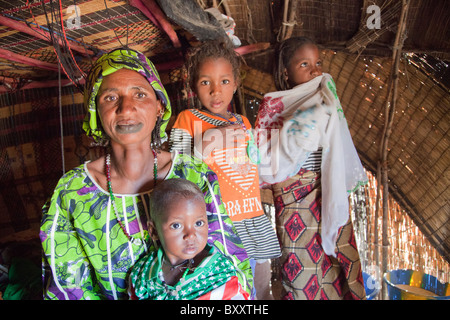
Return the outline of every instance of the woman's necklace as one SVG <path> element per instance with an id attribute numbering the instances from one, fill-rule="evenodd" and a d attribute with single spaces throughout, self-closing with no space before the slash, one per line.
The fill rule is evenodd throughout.
<path id="1" fill-rule="evenodd" d="M 111 160 L 110 153 L 108 153 L 105 158 L 107 185 L 110 198 L 112 203 L 113 209 L 116 219 L 118 223 L 130 243 L 140 245 L 142 244 L 142 240 L 137 238 L 131 237 L 125 228 L 121 221 L 119 217 L 115 199 L 112 188 L 111 177 Z M 157 177 L 157 166 L 158 164 L 156 151 L 153 148 L 152 151 L 154 158 L 154 165 L 153 169 L 154 179 L 154 185 L 156 185 Z"/>
<path id="2" fill-rule="evenodd" d="M 232 124 L 240 124 L 244 131 L 249 137 L 249 140 L 247 146 L 247 154 L 249 158 L 253 163 L 258 164 L 262 161 L 261 160 L 260 152 L 256 144 L 251 130 L 246 128 L 244 122 L 239 119 L 236 115 L 229 111 L 227 111 L 228 116 L 232 116 L 237 120 L 235 121 L 231 121 L 230 119 L 223 116 L 219 114 L 213 113 L 212 114 L 223 119 Z"/>

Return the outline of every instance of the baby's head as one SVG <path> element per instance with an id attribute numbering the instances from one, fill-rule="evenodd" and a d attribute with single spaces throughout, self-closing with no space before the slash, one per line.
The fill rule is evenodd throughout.
<path id="1" fill-rule="evenodd" d="M 152 234 L 157 236 L 161 243 L 167 257 L 173 266 L 187 259 L 192 259 L 205 248 L 208 236 L 208 224 L 206 210 L 206 206 L 202 191 L 193 183 L 184 179 L 171 179 L 160 182 L 154 189 L 150 197 L 150 225 Z"/>
<path id="2" fill-rule="evenodd" d="M 274 77 L 276 86 L 278 90 L 287 90 L 301 84 L 305 83 L 322 74 L 322 63 L 319 50 L 316 44 L 310 39 L 306 37 L 292 37 L 279 43 L 275 51 L 275 60 Z"/>

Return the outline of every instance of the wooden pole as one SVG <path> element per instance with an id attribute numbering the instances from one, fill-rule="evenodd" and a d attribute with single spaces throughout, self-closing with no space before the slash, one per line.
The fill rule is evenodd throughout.
<path id="1" fill-rule="evenodd" d="M 31 58 L 0 48 L 0 58 L 3 58 L 8 60 L 17 62 L 25 64 L 31 66 L 43 69 L 45 69 L 53 71 L 58 71 L 58 65 L 46 62 Z"/>
<path id="2" fill-rule="evenodd" d="M 388 144 L 392 129 L 392 125 L 395 112 L 396 103 L 398 92 L 398 69 L 403 45 L 405 38 L 406 22 L 409 5 L 409 0 L 403 0 L 401 15 L 398 23 L 398 27 L 393 49 L 391 76 L 388 90 L 388 94 L 385 106 L 385 125 L 383 130 L 382 141 L 380 145 L 380 160 L 379 164 L 381 168 L 381 183 L 383 187 L 383 196 L 382 201 L 383 215 L 383 223 L 382 232 L 383 236 L 382 249 L 382 269 L 384 275 L 387 271 L 388 259 L 388 249 L 389 245 L 388 234 L 388 228 L 389 208 L 388 199 L 389 195 L 388 180 L 388 164 L 387 160 L 388 152 Z M 382 287 L 382 295 L 383 299 L 387 299 L 387 292 L 386 285 L 383 280 Z"/>
<path id="3" fill-rule="evenodd" d="M 285 40 L 286 29 L 288 13 L 289 4 L 289 0 L 284 0 L 284 6 L 282 23 L 281 28 L 279 31 L 277 39 L 280 42 L 284 40 Z"/>
<path id="4" fill-rule="evenodd" d="M 380 248 L 379 243 L 379 235 L 378 224 L 380 207 L 379 202 L 380 204 L 381 192 L 381 165 L 380 161 L 378 161 L 377 166 L 377 190 L 376 194 L 375 207 L 374 230 L 374 247 L 375 253 L 374 260 L 376 266 L 380 266 L 379 251 Z"/>
<path id="5" fill-rule="evenodd" d="M 291 38 L 295 23 L 295 18 L 297 7 L 298 2 L 295 0 L 293 0 L 289 9 L 289 18 L 287 24 L 286 31 L 285 29 L 284 39 L 286 39 Z"/>
<path id="6" fill-rule="evenodd" d="M 25 24 L 8 18 L 0 15 L 0 24 L 21 32 L 25 33 L 45 41 L 51 43 L 51 37 L 50 33 L 35 27 L 30 27 Z M 83 55 L 91 55 L 89 56 L 95 55 L 93 51 L 85 48 L 81 45 L 79 45 L 73 42 L 74 41 L 67 41 L 69 48 L 82 54 Z M 60 45 L 64 47 L 64 45 L 60 37 L 56 37 Z"/>
<path id="7" fill-rule="evenodd" d="M 129 4 L 134 7 L 137 8 L 148 18 L 159 28 L 165 32 L 170 39 L 175 48 L 181 48 L 181 43 L 173 27 L 163 12 L 158 5 L 154 0 L 129 0 Z"/>

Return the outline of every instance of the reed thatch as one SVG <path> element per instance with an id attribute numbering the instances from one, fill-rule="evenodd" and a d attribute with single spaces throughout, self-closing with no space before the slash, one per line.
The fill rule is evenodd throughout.
<path id="1" fill-rule="evenodd" d="M 388 238 L 389 245 L 388 250 L 388 270 L 405 269 L 415 270 L 435 276 L 440 281 L 445 283 L 450 281 L 450 265 L 444 259 L 435 249 L 400 205 L 390 196 L 389 201 Z M 359 190 L 351 195 L 351 209 L 353 220 L 355 224 L 356 236 L 363 268 L 367 272 L 377 276 L 377 280 L 381 281 L 381 271 L 376 256 L 381 257 L 381 243 L 377 243 L 375 233 L 376 229 L 381 230 L 383 222 L 381 216 L 376 219 L 375 209 L 377 198 L 377 184 L 376 177 L 369 172 L 367 172 L 369 179 L 369 184 L 360 188 Z"/>

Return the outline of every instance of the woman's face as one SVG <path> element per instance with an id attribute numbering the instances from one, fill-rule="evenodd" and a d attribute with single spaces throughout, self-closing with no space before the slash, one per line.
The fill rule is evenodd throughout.
<path id="1" fill-rule="evenodd" d="M 178 201 L 173 202 L 166 207 L 155 223 L 151 221 L 150 223 L 152 227 L 156 232 L 167 257 L 173 265 L 180 263 L 187 259 L 192 259 L 205 248 L 208 236 L 208 224 L 206 212 L 206 206 L 204 200 L 200 198 L 193 198 L 187 199 L 183 198 Z"/>
<path id="2" fill-rule="evenodd" d="M 289 84 L 291 88 L 296 86 L 307 82 L 318 76 L 322 75 L 322 62 L 319 55 L 319 51 L 316 45 L 310 44 L 305 44 L 296 50 L 294 54 L 290 60 L 288 65 L 285 71 L 285 75 Z"/>
<path id="3" fill-rule="evenodd" d="M 135 71 L 127 69 L 120 69 L 104 78 L 98 92 L 97 99 L 97 107 L 103 128 L 112 141 L 122 144 L 131 144 L 145 141 L 149 146 L 151 139 L 151 133 L 155 125 L 157 116 L 162 111 L 162 106 L 149 82 L 141 75 Z"/>
<path id="4" fill-rule="evenodd" d="M 233 68 L 230 62 L 223 58 L 212 58 L 204 61 L 199 67 L 196 85 L 196 92 L 203 106 L 212 113 L 220 114 L 226 117 L 228 107 L 233 97 L 234 92 L 237 86 L 233 72 Z"/>

